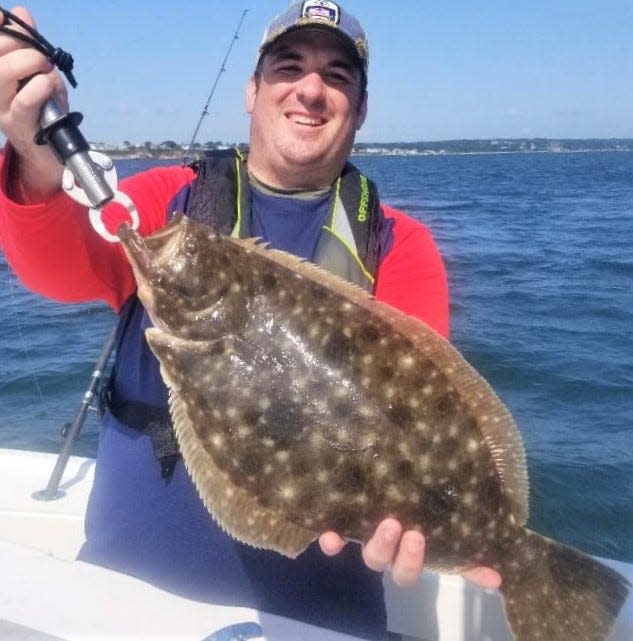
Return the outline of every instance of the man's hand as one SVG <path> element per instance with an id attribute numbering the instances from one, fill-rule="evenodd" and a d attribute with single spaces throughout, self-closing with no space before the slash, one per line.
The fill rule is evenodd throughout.
<path id="1" fill-rule="evenodd" d="M 49 60 L 36 50 L 10 35 L 0 32 L 0 127 L 16 153 L 17 172 L 13 166 L 11 183 L 8 187 L 12 198 L 24 203 L 40 200 L 57 191 L 60 187 L 63 168 L 48 146 L 37 146 L 32 139 L 38 129 L 39 114 L 44 102 L 53 95 L 61 110 L 66 111 L 68 107 L 67 93 L 63 81 Z M 17 8 L 12 12 L 30 26 L 34 26 L 34 21 L 26 9 Z M 8 27 L 17 32 L 23 29 L 11 22 Z M 30 79 L 19 91 L 19 82 Z"/>
<path id="2" fill-rule="evenodd" d="M 421 574 L 424 562 L 425 540 L 422 534 L 414 530 L 402 532 L 402 527 L 396 519 L 388 518 L 380 523 L 372 537 L 363 548 L 362 555 L 366 565 L 376 571 L 383 571 L 391 567 L 391 576 L 396 584 L 403 587 L 412 585 L 417 582 Z M 501 583 L 501 577 L 494 569 L 483 567 L 474 567 L 463 573 L 465 578 L 484 588 L 498 588 Z M 323 553 L 331 556 L 339 553 L 346 543 L 335 532 L 326 532 L 318 539 Z"/>

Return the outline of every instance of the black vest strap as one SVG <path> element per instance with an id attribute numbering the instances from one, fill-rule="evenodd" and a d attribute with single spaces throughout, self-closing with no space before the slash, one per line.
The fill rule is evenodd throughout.
<path id="1" fill-rule="evenodd" d="M 378 191 L 374 183 L 359 172 L 353 164 L 347 163 L 341 175 L 340 196 L 348 215 L 349 221 L 356 243 L 358 255 L 368 271 L 372 276 L 376 276 L 379 258 L 379 237 L 378 230 L 381 218 L 380 205 Z"/>
<path id="2" fill-rule="evenodd" d="M 193 163 L 191 167 L 198 172 L 189 206 L 185 213 L 192 219 L 210 226 L 218 233 L 227 236 L 231 234 L 238 216 L 238 211 L 250 212 L 251 202 L 247 173 L 241 156 L 236 149 L 207 151 L 203 158 Z M 250 235 L 250 224 L 246 232 L 243 236 Z"/>

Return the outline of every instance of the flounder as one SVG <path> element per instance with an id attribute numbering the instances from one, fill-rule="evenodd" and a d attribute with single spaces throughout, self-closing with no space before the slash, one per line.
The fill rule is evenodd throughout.
<path id="1" fill-rule="evenodd" d="M 598 641 L 605 638 L 631 586 L 623 577 L 588 556 L 527 529 L 528 493 L 526 461 L 521 438 L 510 413 L 490 387 L 448 342 L 422 322 L 376 300 L 361 289 L 291 255 L 270 249 L 256 239 L 242 240 L 219 236 L 209 228 L 178 214 L 167 227 L 144 240 L 125 224 L 118 231 L 138 282 L 138 294 L 156 327 L 146 330 L 147 341 L 160 362 L 161 374 L 170 391 L 170 409 L 183 460 L 209 512 L 230 535 L 248 544 L 295 557 L 324 531 L 331 530 L 356 541 L 366 541 L 383 518 L 394 515 L 406 529 L 422 530 L 427 539 L 427 568 L 453 572 L 477 565 L 493 566 L 503 576 L 501 591 L 508 620 L 517 641 Z"/>

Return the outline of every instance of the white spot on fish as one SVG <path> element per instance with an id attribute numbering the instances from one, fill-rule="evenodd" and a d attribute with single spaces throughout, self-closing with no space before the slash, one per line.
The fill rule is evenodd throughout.
<path id="1" fill-rule="evenodd" d="M 409 355 L 404 355 L 406 356 L 401 357 L 399 364 L 401 368 L 406 369 L 410 369 L 415 363 L 415 359 Z"/>
<path id="2" fill-rule="evenodd" d="M 211 444 L 217 449 L 221 449 L 225 446 L 225 441 L 224 437 L 220 434 L 214 434 L 211 438 Z"/>
<path id="3" fill-rule="evenodd" d="M 398 444 L 397 448 L 400 454 L 404 457 L 409 458 L 411 455 L 410 444 L 406 441 L 400 441 Z"/>
<path id="4" fill-rule="evenodd" d="M 280 488 L 280 495 L 285 501 L 289 501 L 294 499 L 296 495 L 296 492 L 294 487 L 287 485 Z"/>
<path id="5" fill-rule="evenodd" d="M 374 467 L 376 476 L 379 478 L 383 478 L 387 476 L 390 472 L 390 468 L 388 464 L 384 461 L 381 460 L 376 463 Z"/>
<path id="6" fill-rule="evenodd" d="M 400 488 L 394 485 L 390 485 L 386 491 L 386 496 L 393 501 L 400 502 L 404 500 L 404 496 L 400 490 Z"/>
<path id="7" fill-rule="evenodd" d="M 415 426 L 415 427 L 418 432 L 425 433 L 428 431 L 428 424 L 422 421 L 416 421 Z"/>

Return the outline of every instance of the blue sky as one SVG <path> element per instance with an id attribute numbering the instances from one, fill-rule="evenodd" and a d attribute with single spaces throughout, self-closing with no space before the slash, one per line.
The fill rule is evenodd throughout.
<path id="1" fill-rule="evenodd" d="M 362 21 L 370 40 L 369 116 L 358 141 L 404 141 L 504 137 L 633 137 L 633 4 L 632 0 L 469 1 L 423 2 L 419 0 L 348 0 L 344 5 Z M 93 142 L 189 141 L 243 9 L 249 10 L 197 140 L 245 141 L 248 137 L 248 119 L 244 107 L 244 86 L 254 64 L 255 53 L 268 19 L 288 7 L 288 0 L 135 0 L 104 0 L 98 3 L 84 0 L 25 0 L 45 38 L 73 54 L 79 87 L 71 92 L 72 106 L 84 114 L 83 134 Z"/>

